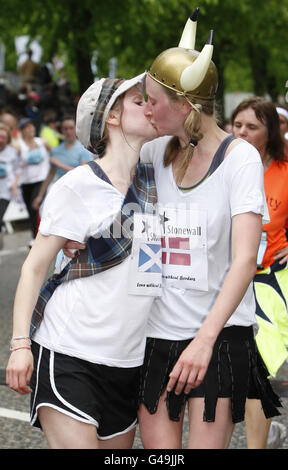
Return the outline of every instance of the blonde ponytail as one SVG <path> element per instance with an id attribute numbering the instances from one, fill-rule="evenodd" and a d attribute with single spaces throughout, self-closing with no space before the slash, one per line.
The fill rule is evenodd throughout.
<path id="1" fill-rule="evenodd" d="M 164 157 L 164 165 L 165 167 L 173 163 L 180 149 L 182 151 L 181 158 L 177 162 L 175 168 L 176 185 L 180 185 L 184 177 L 192 158 L 195 146 L 197 146 L 198 142 L 202 139 L 203 135 L 200 131 L 201 127 L 201 114 L 204 113 L 210 115 L 212 115 L 214 111 L 214 101 L 199 100 L 196 104 L 194 99 L 190 101 L 189 96 L 178 97 L 175 92 L 165 89 L 172 101 L 176 101 L 180 99 L 186 99 L 191 105 L 191 110 L 184 123 L 184 130 L 190 143 L 185 148 L 181 148 L 178 137 L 173 137 L 167 145 Z"/>

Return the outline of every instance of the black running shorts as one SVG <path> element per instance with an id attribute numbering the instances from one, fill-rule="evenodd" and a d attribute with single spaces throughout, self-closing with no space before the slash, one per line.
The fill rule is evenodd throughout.
<path id="1" fill-rule="evenodd" d="M 41 428 L 37 413 L 38 407 L 45 406 L 53 408 L 77 420 L 94 425 L 97 429 L 98 439 L 108 439 L 127 432 L 136 426 L 137 420 L 137 413 L 140 367 L 128 368 L 119 368 L 96 364 L 77 358 L 51 351 L 33 342 L 32 349 L 34 360 L 34 369 L 30 384 L 33 391 L 31 395 L 31 425 Z"/>

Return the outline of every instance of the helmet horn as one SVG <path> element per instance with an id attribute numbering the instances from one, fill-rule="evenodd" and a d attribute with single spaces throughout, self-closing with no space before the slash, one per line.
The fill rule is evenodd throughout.
<path id="1" fill-rule="evenodd" d="M 178 47 L 189 49 L 194 49 L 195 47 L 196 34 L 197 26 L 197 21 L 199 10 L 199 8 L 196 8 L 190 16 L 187 21 L 182 34 Z"/>
<path id="2" fill-rule="evenodd" d="M 213 30 L 211 30 L 208 40 L 201 52 L 195 61 L 189 66 L 184 69 L 181 75 L 180 79 L 180 83 L 185 93 L 196 89 L 202 82 L 207 72 L 212 58 L 213 52 Z"/>

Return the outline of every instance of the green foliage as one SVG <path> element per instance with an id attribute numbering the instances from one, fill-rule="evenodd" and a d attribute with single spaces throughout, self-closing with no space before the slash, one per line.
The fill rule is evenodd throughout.
<path id="1" fill-rule="evenodd" d="M 270 93 L 273 97 L 285 93 L 285 84 L 288 78 L 288 50 L 287 46 L 288 14 L 288 0 L 242 0 L 238 3 L 233 0 L 200 0 L 193 5 L 189 0 L 43 0 L 10 0 L 2 3 L 0 22 L 0 37 L 6 46 L 6 69 L 12 70 L 16 68 L 16 57 L 14 47 L 14 37 L 21 34 L 29 34 L 31 38 L 40 37 L 44 52 L 43 61 L 50 60 L 53 55 L 65 53 L 67 58 L 67 71 L 75 89 L 81 92 L 93 79 L 90 68 L 90 61 L 93 51 L 98 50 L 98 75 L 105 76 L 108 72 L 108 62 L 111 57 L 118 57 L 118 75 L 129 77 L 148 68 L 155 57 L 163 50 L 178 44 L 183 27 L 190 13 L 196 6 L 200 6 L 196 46 L 198 50 L 204 45 L 210 29 L 215 29 L 215 45 L 214 60 L 217 65 L 221 79 L 219 91 L 252 91 L 256 94 Z"/>

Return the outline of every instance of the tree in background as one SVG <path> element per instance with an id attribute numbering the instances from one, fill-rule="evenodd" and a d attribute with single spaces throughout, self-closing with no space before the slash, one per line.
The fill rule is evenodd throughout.
<path id="1" fill-rule="evenodd" d="M 221 79 L 218 93 L 219 101 L 223 101 L 224 90 L 231 89 L 231 83 L 237 90 L 250 91 L 258 95 L 270 94 L 273 100 L 285 92 L 285 84 L 288 78 L 287 64 L 288 60 L 287 40 L 288 18 L 288 0 L 242 0 L 238 3 L 233 0 L 202 0 L 192 5 L 190 0 L 88 0 L 24 0 L 10 0 L 2 5 L 0 23 L 1 38 L 6 44 L 7 64 L 11 69 L 13 57 L 13 40 L 16 35 L 28 34 L 32 37 L 40 37 L 44 53 L 43 61 L 50 60 L 54 55 L 65 52 L 67 59 L 67 67 L 76 91 L 80 94 L 92 83 L 91 58 L 94 50 L 98 50 L 98 76 L 108 75 L 108 62 L 111 57 L 118 57 L 118 76 L 132 76 L 148 68 L 155 56 L 163 50 L 177 45 L 184 25 L 189 14 L 196 6 L 200 6 L 196 48 L 201 49 L 211 28 L 215 29 L 215 47 L 214 60 L 217 65 Z"/>

